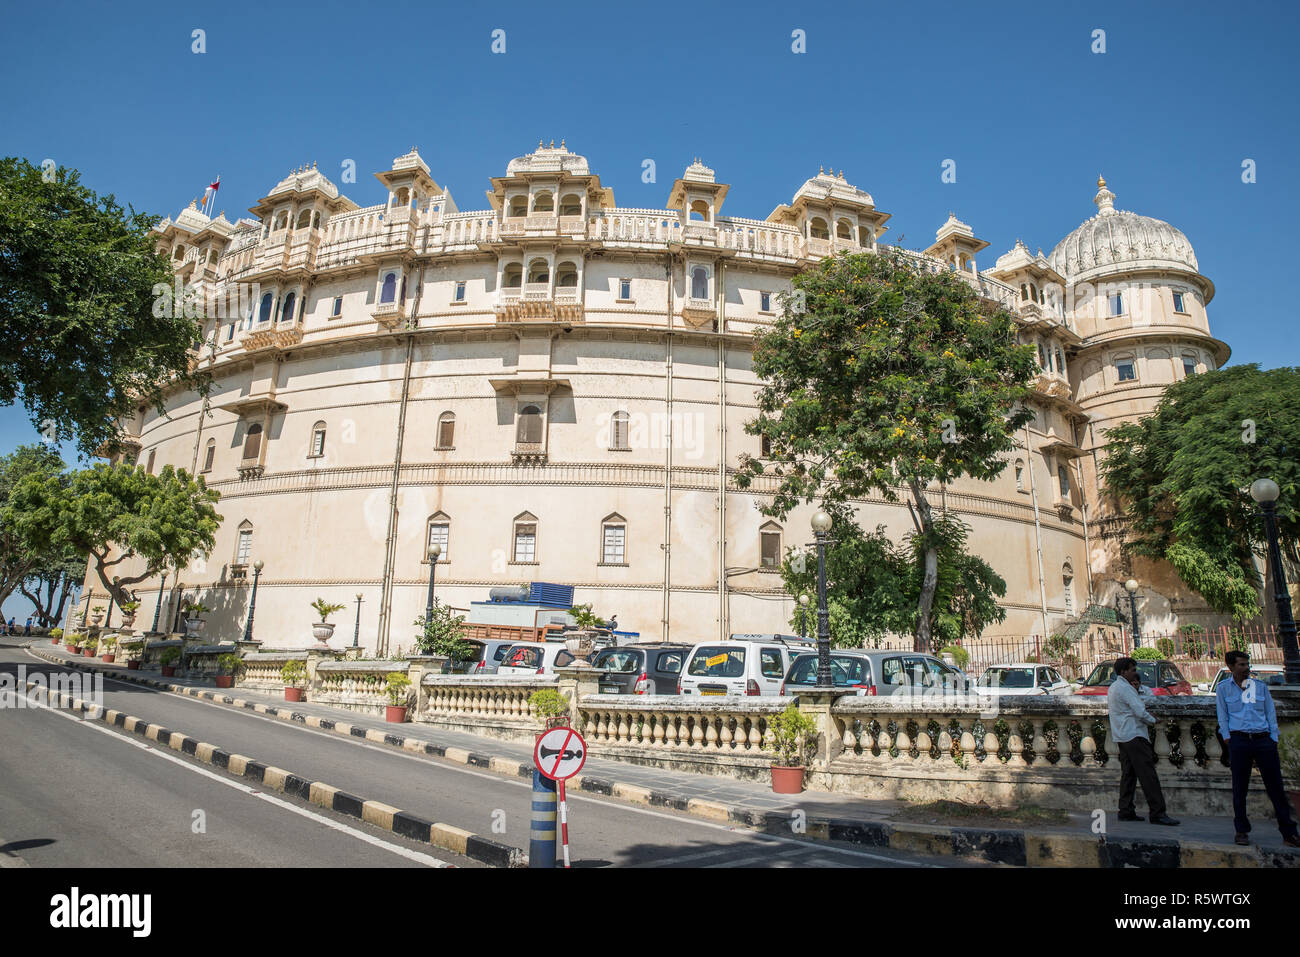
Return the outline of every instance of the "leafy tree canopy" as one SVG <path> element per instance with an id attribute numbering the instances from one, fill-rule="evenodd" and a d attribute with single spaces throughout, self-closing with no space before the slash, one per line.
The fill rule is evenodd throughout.
<path id="1" fill-rule="evenodd" d="M 0 158 L 0 404 L 21 403 L 48 441 L 74 440 L 87 455 L 117 436 L 116 418 L 133 416 L 142 401 L 161 407 L 161 388 L 174 378 L 206 391 L 206 377 L 188 372 L 188 350 L 202 339 L 202 325 L 179 310 L 165 310 L 176 315 L 154 316 L 154 285 L 172 286 L 175 276 L 166 258 L 157 254 L 149 231 L 159 218 L 120 207 L 112 195 L 102 197 L 80 184 L 78 172 L 61 168 L 50 177 L 20 158 Z"/>
<path id="2" fill-rule="evenodd" d="M 26 579 L 39 574 L 43 567 L 57 565 L 66 557 L 62 549 L 52 544 L 31 528 L 26 502 L 15 493 L 27 481 L 59 483 L 65 481 L 63 460 L 55 448 L 47 445 L 25 445 L 0 458 L 0 602 L 6 600 Z M 84 572 L 84 558 L 80 565 Z"/>
<path id="3" fill-rule="evenodd" d="M 769 477 L 774 498 L 762 511 L 782 518 L 799 503 L 820 499 L 827 505 L 877 493 L 893 501 L 902 487 L 914 505 L 923 578 L 916 599 L 915 625 L 918 647 L 931 646 L 932 608 L 940 577 L 937 561 L 952 528 L 940 524 L 931 513 L 927 489 L 932 482 L 949 483 L 963 476 L 992 480 L 1006 465 L 1005 453 L 1016 447 L 1015 432 L 1034 415 L 1024 404 L 1037 369 L 1031 347 L 1019 345 L 1013 320 L 1005 311 L 988 307 L 957 273 L 924 271 L 900 253 L 833 256 L 795 277 L 781 316 L 755 343 L 754 371 L 765 381 L 758 398 L 759 414 L 746 428 L 751 434 L 767 436 L 771 449 L 766 462 L 744 456 L 737 484 L 745 488 L 761 476 Z"/>
<path id="4" fill-rule="evenodd" d="M 1193 376 L 1169 386 L 1154 413 L 1139 422 L 1123 424 L 1107 431 L 1108 448 L 1102 471 L 1106 491 L 1118 502 L 1129 524 L 1125 547 L 1133 553 L 1169 561 L 1187 584 L 1218 612 L 1247 619 L 1258 613 L 1258 576 L 1251 556 L 1263 547 L 1263 523 L 1248 488 L 1256 478 L 1271 477 L 1282 489 L 1276 508 L 1282 541 L 1294 544 L 1300 532 L 1300 368 L 1288 367 L 1265 371 L 1252 363 Z"/>

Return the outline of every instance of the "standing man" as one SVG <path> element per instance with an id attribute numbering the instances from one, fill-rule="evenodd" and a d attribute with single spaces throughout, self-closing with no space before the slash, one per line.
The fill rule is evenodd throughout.
<path id="1" fill-rule="evenodd" d="M 1246 810 L 1247 795 L 1252 768 L 1257 764 L 1267 793 L 1272 803 L 1284 844 L 1300 848 L 1300 838 L 1283 785 L 1277 742 L 1279 734 L 1274 705 L 1266 683 L 1250 677 L 1249 656 L 1243 651 L 1226 652 L 1225 662 L 1231 673 L 1229 680 L 1221 680 L 1216 689 L 1216 709 L 1220 733 L 1228 742 L 1233 793 L 1235 841 L 1238 845 L 1249 845 L 1248 835 L 1251 829 Z"/>
<path id="2" fill-rule="evenodd" d="M 24 636 L 31 636 L 32 618 L 29 616 L 26 620 L 24 628 Z"/>
<path id="3" fill-rule="evenodd" d="M 1155 767 L 1155 754 L 1146 730 L 1148 725 L 1153 726 L 1158 722 L 1147 710 L 1142 698 L 1151 694 L 1141 685 L 1136 662 L 1132 657 L 1120 657 L 1114 664 L 1116 675 L 1108 690 L 1108 713 L 1110 729 L 1118 746 L 1121 768 L 1121 777 L 1118 819 L 1124 821 L 1139 820 L 1135 807 L 1135 784 L 1140 781 L 1148 808 L 1150 822 L 1168 826 L 1178 825 L 1179 821 L 1167 815 L 1165 803 Z"/>

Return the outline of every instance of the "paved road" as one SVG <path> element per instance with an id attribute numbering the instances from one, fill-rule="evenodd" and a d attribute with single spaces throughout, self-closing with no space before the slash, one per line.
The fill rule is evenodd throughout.
<path id="1" fill-rule="evenodd" d="M 215 704 L 106 679 L 103 705 L 290 771 L 309 780 L 323 781 L 369 800 L 378 800 L 430 820 L 453 825 L 527 850 L 530 784 L 422 755 L 409 754 Z M 926 858 L 886 849 L 866 850 L 767 835 L 696 819 L 672 811 L 634 807 L 593 796 L 570 796 L 570 840 L 575 866 L 793 867 L 883 867 L 989 866 L 962 858 Z M 30 673 L 60 670 L 20 650 L 0 646 L 0 670 L 14 672 L 21 662 Z M 156 762 L 132 764 L 129 775 L 153 783 L 155 775 L 173 773 L 155 768 Z M 105 748 L 104 735 L 76 727 L 85 747 Z M 0 754 L 0 774 L 13 774 L 6 744 Z M 171 752 L 173 760 L 221 774 L 185 756 Z M 7 715 L 0 711 L 0 745 L 15 736 L 5 730 Z M 78 797 L 71 813 L 84 804 L 78 784 L 69 790 Z M 110 778 L 123 779 L 126 767 L 114 774 L 111 761 L 105 770 Z M 277 796 L 284 804 L 312 807 L 294 798 Z M 125 803 L 132 807 L 148 806 L 134 797 Z M 72 723 L 46 714 L 45 722 Z M 37 743 L 28 761 L 43 752 Z M 205 791 L 220 787 L 210 782 Z"/>

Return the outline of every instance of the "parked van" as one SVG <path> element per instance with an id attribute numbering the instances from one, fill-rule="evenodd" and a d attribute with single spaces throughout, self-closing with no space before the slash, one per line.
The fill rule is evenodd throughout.
<path id="1" fill-rule="evenodd" d="M 793 659 L 802 648 L 792 648 L 778 636 L 765 636 L 757 641 L 748 637 L 738 640 L 701 642 L 692 646 L 678 682 L 677 694 L 707 696 L 723 695 L 780 696 L 783 681 Z"/>
<path id="2" fill-rule="evenodd" d="M 576 658 L 562 642 L 517 642 L 509 646 L 504 652 L 496 673 L 501 676 L 526 676 L 554 674 L 554 668 L 570 665 Z"/>
<path id="3" fill-rule="evenodd" d="M 490 675 L 497 673 L 500 665 L 506 653 L 510 647 L 519 642 L 511 639 L 494 638 L 475 642 L 481 645 L 477 658 L 465 673 L 472 676 Z"/>

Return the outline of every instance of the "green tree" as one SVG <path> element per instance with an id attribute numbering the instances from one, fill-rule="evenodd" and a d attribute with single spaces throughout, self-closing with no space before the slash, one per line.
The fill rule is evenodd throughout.
<path id="1" fill-rule="evenodd" d="M 26 481 L 59 483 L 66 480 L 64 463 L 58 452 L 49 445 L 25 445 L 0 458 L 0 604 L 27 581 L 58 561 L 63 555 L 63 550 L 54 546 L 31 527 L 28 503 L 15 494 Z M 85 564 L 83 559 L 80 564 L 83 573 Z"/>
<path id="2" fill-rule="evenodd" d="M 175 378 L 206 393 L 207 377 L 189 372 L 189 350 L 202 339 L 202 324 L 182 309 L 154 310 L 155 286 L 171 287 L 175 276 L 166 258 L 157 254 L 150 230 L 159 218 L 120 207 L 112 195 L 102 197 L 80 184 L 78 172 L 61 168 L 50 177 L 20 158 L 0 159 L 0 404 L 22 403 L 33 422 L 50 441 L 74 440 L 87 455 L 117 437 L 116 419 L 133 415 L 143 401 L 161 408 L 162 387 Z"/>
<path id="3" fill-rule="evenodd" d="M 765 383 L 758 396 L 759 414 L 746 429 L 771 441 L 770 465 L 744 455 L 737 481 L 744 488 L 761 476 L 770 476 L 774 496 L 763 512 L 782 517 L 802 501 L 843 502 L 875 493 L 895 502 L 904 493 L 912 507 L 922 575 L 916 600 L 915 631 L 917 648 L 932 648 L 933 606 L 940 581 L 939 561 L 948 529 L 934 515 L 927 490 L 931 482 L 948 483 L 962 477 L 991 480 L 1006 466 L 1005 454 L 1016 447 L 1015 433 L 1034 413 L 1024 406 L 1037 367 L 1030 347 L 1019 345 L 1014 323 L 1006 311 L 988 306 L 957 274 L 925 272 L 898 252 L 881 255 L 840 255 L 796 276 L 781 317 L 755 342 L 754 371 Z"/>
<path id="4" fill-rule="evenodd" d="M 61 620 L 70 594 L 83 581 L 87 567 L 87 557 L 66 544 L 56 552 L 52 550 L 39 561 L 27 579 L 20 584 L 19 591 L 32 602 L 39 624 L 43 626 L 53 626 Z"/>
<path id="5" fill-rule="evenodd" d="M 89 556 L 90 566 L 117 603 L 130 600 L 129 586 L 153 577 L 163 568 L 186 565 L 195 553 L 210 554 L 222 518 L 214 508 L 220 493 L 207 488 L 202 477 L 193 478 L 185 471 L 165 465 L 158 475 L 148 474 L 143 467 L 101 464 L 73 473 L 69 481 L 31 477 L 20 484 L 13 497 L 23 508 L 23 525 L 29 535 L 60 548 L 69 547 Z M 137 575 L 119 575 L 114 583 L 115 568 L 136 557 L 144 558 L 145 570 Z"/>
<path id="6" fill-rule="evenodd" d="M 1263 553 L 1263 525 L 1248 489 L 1255 478 L 1271 477 L 1282 489 L 1277 505 L 1279 533 L 1285 543 L 1296 543 L 1300 527 L 1300 368 L 1289 367 L 1265 371 L 1252 363 L 1189 377 L 1168 387 L 1152 416 L 1107 430 L 1108 452 L 1101 469 L 1106 490 L 1127 518 L 1125 549 L 1131 553 L 1169 561 L 1184 582 L 1217 611 L 1244 620 L 1259 613 L 1259 578 L 1252 556 Z"/>
<path id="7" fill-rule="evenodd" d="M 412 623 L 422 630 L 416 641 L 416 648 L 420 654 L 445 656 L 452 662 L 468 660 L 475 655 L 476 645 L 465 639 L 464 616 L 455 614 L 451 608 L 442 604 L 435 597 L 432 614 L 427 621 L 423 614 Z"/>

